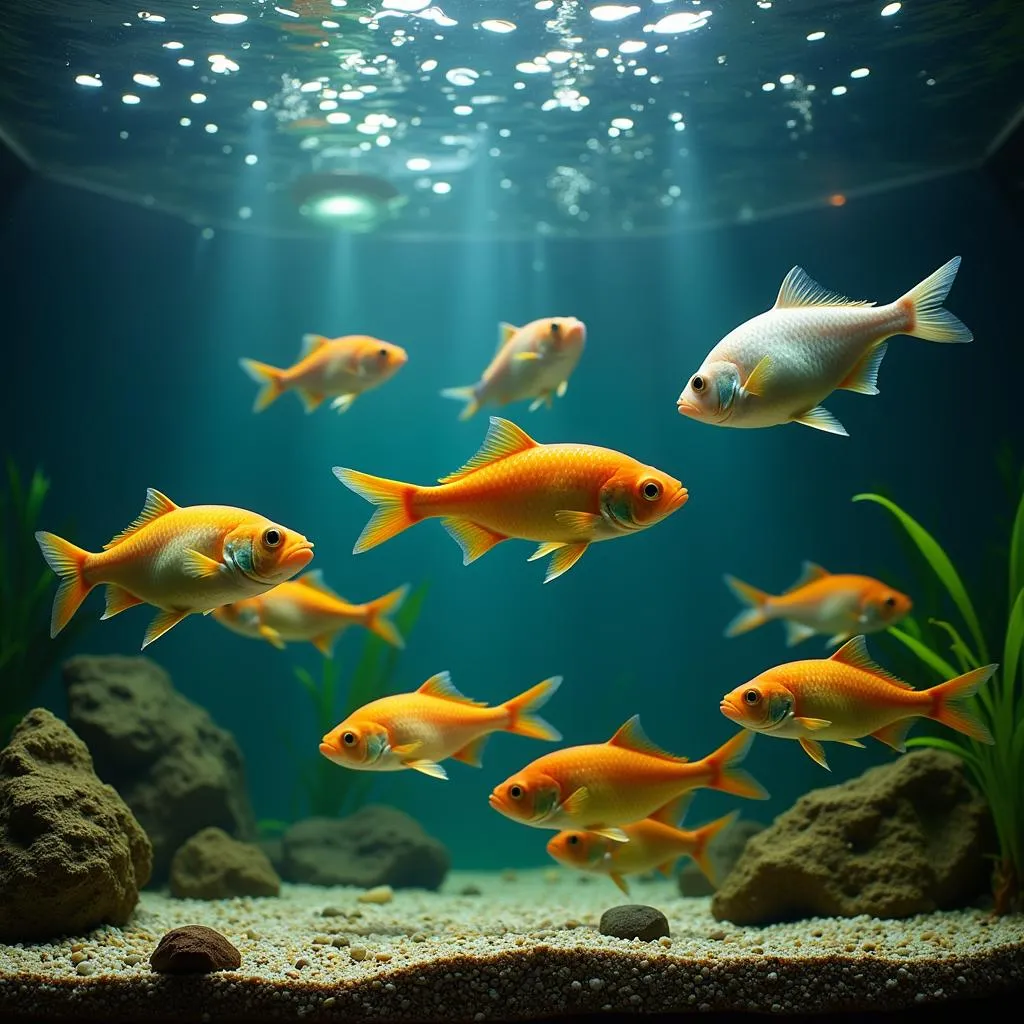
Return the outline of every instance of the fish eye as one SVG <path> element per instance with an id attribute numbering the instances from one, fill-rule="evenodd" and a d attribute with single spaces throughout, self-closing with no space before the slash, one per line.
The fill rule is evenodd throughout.
<path id="1" fill-rule="evenodd" d="M 279 529 L 271 527 L 265 530 L 262 537 L 263 544 L 268 548 L 276 548 L 281 545 L 283 538 L 282 533 Z"/>
<path id="2" fill-rule="evenodd" d="M 571 834 L 567 839 L 568 845 L 577 845 L 579 842 L 579 836 L 575 834 Z"/>
<path id="3" fill-rule="evenodd" d="M 521 786 L 517 785 L 512 785 L 508 791 L 510 798 L 517 800 L 521 798 L 523 794 L 523 790 Z"/>
<path id="4" fill-rule="evenodd" d="M 661 495 L 661 486 L 655 481 L 651 480 L 646 482 L 642 488 L 643 497 L 649 501 L 656 501 Z"/>
<path id="5" fill-rule="evenodd" d="M 896 603 L 896 600 L 894 596 L 890 595 L 885 598 L 883 603 L 886 607 L 891 608 L 895 607 Z"/>
<path id="6" fill-rule="evenodd" d="M 560 334 L 561 329 L 561 325 L 557 322 L 553 322 L 550 326 L 550 332 L 553 337 L 557 338 Z"/>
<path id="7" fill-rule="evenodd" d="M 694 391 L 698 393 L 702 392 L 705 388 L 706 384 L 705 379 L 699 374 L 693 377 L 691 381 L 691 385 Z"/>
<path id="8" fill-rule="evenodd" d="M 355 745 L 356 741 L 356 736 L 353 732 L 349 731 L 344 733 L 342 738 L 345 745 L 350 746 Z"/>
<path id="9" fill-rule="evenodd" d="M 382 347 L 378 351 L 378 356 L 383 359 L 383 358 L 387 358 L 388 354 L 388 350 Z"/>
<path id="10" fill-rule="evenodd" d="M 743 695 L 744 702 L 750 705 L 756 705 L 760 700 L 760 693 L 755 689 L 751 688 L 746 690 Z"/>

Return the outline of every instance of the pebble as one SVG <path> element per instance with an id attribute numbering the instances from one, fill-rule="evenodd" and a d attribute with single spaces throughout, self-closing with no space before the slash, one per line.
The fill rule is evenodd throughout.
<path id="1" fill-rule="evenodd" d="M 357 897 L 358 902 L 364 903 L 383 904 L 391 902 L 394 897 L 394 891 L 390 885 L 382 885 L 366 890 Z"/>
<path id="2" fill-rule="evenodd" d="M 138 954 L 130 954 L 125 956 L 123 961 L 126 966 L 136 966 L 143 961 L 143 957 Z"/>
<path id="3" fill-rule="evenodd" d="M 77 973 L 82 976 L 88 976 L 94 973 L 96 969 L 96 965 L 92 961 L 84 960 L 86 961 L 79 962 L 77 966 Z"/>
<path id="4" fill-rule="evenodd" d="M 478 896 L 482 895 L 482 891 L 479 886 L 471 884 L 462 887 L 459 891 L 459 895 L 466 896 Z"/>
<path id="5" fill-rule="evenodd" d="M 349 954 L 352 960 L 357 961 L 364 961 L 368 955 L 367 949 L 361 946 L 352 946 L 349 950 Z"/>
<path id="6" fill-rule="evenodd" d="M 716 929 L 708 933 L 708 938 L 717 941 L 724 940 L 726 937 L 726 932 L 721 929 Z"/>
<path id="7" fill-rule="evenodd" d="M 652 941 L 670 934 L 668 922 L 663 912 L 653 907 L 635 904 L 628 904 L 610 908 L 603 913 L 599 925 L 599 933 L 625 939 L 637 938 L 646 941 Z"/>
<path id="8" fill-rule="evenodd" d="M 79 943 L 79 950 L 72 953 L 71 958 L 71 962 L 76 965 L 88 959 L 88 955 L 82 950 Z"/>
<path id="9" fill-rule="evenodd" d="M 342 916 L 347 912 L 340 908 L 333 906 L 326 906 L 321 911 L 321 915 L 325 917 L 335 917 Z"/>

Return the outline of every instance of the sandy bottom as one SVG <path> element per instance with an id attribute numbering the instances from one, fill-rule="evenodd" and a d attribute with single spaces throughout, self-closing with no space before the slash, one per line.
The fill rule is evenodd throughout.
<path id="1" fill-rule="evenodd" d="M 996 996 L 1024 987 L 1024 917 L 992 919 L 981 910 L 928 914 L 901 921 L 821 919 L 755 929 L 715 922 L 707 899 L 681 898 L 670 880 L 634 881 L 631 901 L 660 907 L 670 922 L 671 938 L 649 943 L 604 937 L 596 929 L 606 908 L 626 902 L 610 882 L 551 869 L 510 873 L 453 872 L 440 893 L 401 890 L 386 904 L 358 903 L 359 889 L 285 886 L 281 898 L 203 902 L 145 892 L 132 923 L 45 945 L 0 946 L 0 1019 L 150 1020 L 469 1021 L 525 1019 L 600 1012 L 757 1011 L 781 1014 L 900 1010 L 971 998 Z M 186 924 L 206 924 L 227 936 L 241 952 L 241 970 L 194 977 L 159 976 L 150 970 L 149 956 L 164 931 Z"/>

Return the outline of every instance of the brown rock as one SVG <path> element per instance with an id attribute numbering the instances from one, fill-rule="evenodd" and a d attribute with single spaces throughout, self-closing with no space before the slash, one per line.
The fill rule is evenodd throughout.
<path id="1" fill-rule="evenodd" d="M 164 935 L 150 957 L 150 964 L 154 971 L 176 974 L 206 973 L 222 970 L 237 970 L 241 965 L 240 953 L 228 939 L 214 929 L 201 925 L 189 925 L 173 929 Z"/>
<path id="2" fill-rule="evenodd" d="M 714 917 L 743 925 L 769 923 L 815 916 L 853 916 L 865 914 L 880 918 L 896 918 L 966 905 L 987 888 L 989 868 L 984 855 L 991 847 L 991 821 L 987 805 L 968 780 L 962 763 L 955 755 L 935 750 L 921 750 L 903 755 L 892 764 L 871 768 L 858 778 L 809 793 L 748 842 L 737 864 L 711 901 Z"/>
<path id="3" fill-rule="evenodd" d="M 764 824 L 750 819 L 739 818 L 726 827 L 710 844 L 708 852 L 716 882 L 719 887 L 736 864 L 749 839 L 764 829 Z M 692 860 L 688 859 L 682 866 L 677 877 L 680 894 L 686 897 L 698 897 L 711 895 L 716 889 Z"/>
<path id="4" fill-rule="evenodd" d="M 280 880 L 267 857 L 259 847 L 235 840 L 220 828 L 210 827 L 194 835 L 179 848 L 172 860 L 170 872 L 170 887 L 173 895 L 180 898 L 219 899 L 246 896 L 278 896 L 280 889 Z"/>
<path id="5" fill-rule="evenodd" d="M 81 933 L 103 923 L 126 924 L 138 900 L 138 890 L 149 881 L 153 852 L 145 833 L 115 789 L 97 779 L 87 747 L 66 724 L 43 708 L 30 711 L 16 728 L 7 747 L 0 751 L 0 942 L 45 940 L 69 933 Z"/>

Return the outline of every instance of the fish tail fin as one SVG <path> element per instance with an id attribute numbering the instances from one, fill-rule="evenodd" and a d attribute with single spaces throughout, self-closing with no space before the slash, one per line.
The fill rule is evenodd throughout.
<path id="1" fill-rule="evenodd" d="M 334 466 L 333 473 L 344 485 L 377 507 L 356 542 L 352 553 L 360 553 L 376 546 L 395 536 L 419 521 L 420 517 L 412 511 L 412 500 L 416 491 L 415 485 L 377 477 L 349 469 Z"/>
<path id="2" fill-rule="evenodd" d="M 709 846 L 714 838 L 738 817 L 738 812 L 734 811 L 693 831 L 694 846 L 691 855 L 696 864 L 712 886 L 718 888 L 714 870 L 709 855 Z"/>
<path id="3" fill-rule="evenodd" d="M 897 303 L 906 313 L 908 320 L 904 333 L 925 340 L 944 343 L 965 343 L 973 340 L 972 332 L 955 316 L 942 306 L 954 282 L 961 260 L 959 256 L 953 258 L 900 298 Z"/>
<path id="4" fill-rule="evenodd" d="M 405 642 L 394 622 L 388 617 L 399 609 L 407 596 L 410 588 L 409 584 L 405 584 L 370 603 L 367 624 L 367 628 L 391 645 L 399 649 L 404 649 Z"/>
<path id="5" fill-rule="evenodd" d="M 711 773 L 708 788 L 750 799 L 768 799 L 768 794 L 761 785 L 746 772 L 736 767 L 747 756 L 754 734 L 745 730 L 738 733 L 704 760 Z"/>
<path id="6" fill-rule="evenodd" d="M 933 701 L 928 717 L 981 743 L 993 744 L 994 740 L 989 729 L 965 703 L 995 672 L 999 666 L 992 664 L 976 669 L 930 688 L 926 691 Z"/>
<path id="7" fill-rule="evenodd" d="M 462 401 L 466 403 L 459 416 L 459 420 L 466 420 L 470 418 L 479 410 L 480 406 L 475 385 L 468 386 L 447 388 L 441 391 L 441 396 L 451 399 Z"/>
<path id="8" fill-rule="evenodd" d="M 253 411 L 258 413 L 267 407 L 283 393 L 284 389 L 282 381 L 284 370 L 247 358 L 243 358 L 239 360 L 240 365 L 253 380 L 262 385 L 261 389 L 257 394 L 253 407 Z"/>
<path id="9" fill-rule="evenodd" d="M 535 712 L 545 704 L 556 691 L 562 682 L 562 676 L 555 676 L 545 680 L 506 702 L 502 705 L 509 715 L 506 731 L 519 735 L 542 740 L 557 741 L 562 738 L 560 732 L 539 716 Z"/>
<path id="10" fill-rule="evenodd" d="M 84 580 L 84 566 L 91 553 L 54 534 L 41 531 L 34 533 L 43 556 L 52 571 L 62 579 L 53 603 L 50 634 L 52 638 L 64 629 L 94 585 Z"/>
<path id="11" fill-rule="evenodd" d="M 725 575 L 724 580 L 735 596 L 744 604 L 748 606 L 743 610 L 730 622 L 725 631 L 726 637 L 733 637 L 747 632 L 764 624 L 768 619 L 766 607 L 771 595 L 731 576 Z"/>

